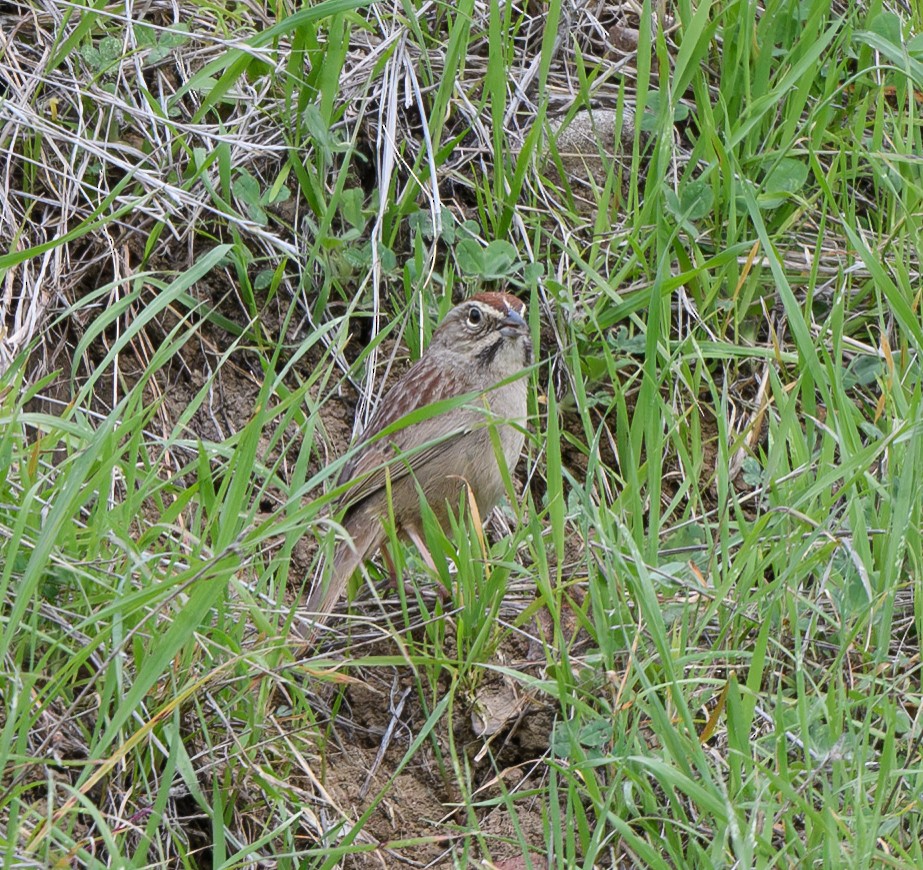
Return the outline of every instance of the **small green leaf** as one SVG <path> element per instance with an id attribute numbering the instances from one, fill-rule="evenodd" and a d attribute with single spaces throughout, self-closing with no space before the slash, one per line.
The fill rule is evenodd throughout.
<path id="1" fill-rule="evenodd" d="M 441 221 L 442 227 L 441 238 L 449 245 L 454 245 L 456 238 L 458 223 L 453 213 L 447 208 L 443 207 L 441 211 Z"/>
<path id="2" fill-rule="evenodd" d="M 349 188 L 342 192 L 340 200 L 340 210 L 343 217 L 352 227 L 360 230 L 365 227 L 366 220 L 363 213 L 364 193 L 360 188 Z"/>
<path id="3" fill-rule="evenodd" d="M 274 270 L 270 269 L 264 269 L 257 274 L 253 284 L 255 290 L 265 290 L 271 285 L 274 275 Z"/>
<path id="4" fill-rule="evenodd" d="M 877 357 L 869 355 L 862 355 L 852 359 L 843 375 L 843 388 L 848 389 L 858 386 L 867 386 L 873 384 L 884 372 L 884 362 Z"/>
<path id="5" fill-rule="evenodd" d="M 629 335 L 628 331 L 624 325 L 620 325 L 614 332 L 610 333 L 609 340 L 610 347 L 618 354 L 623 354 L 637 356 L 643 356 L 645 352 L 647 337 L 642 333 L 638 333 L 633 335 Z"/>
<path id="6" fill-rule="evenodd" d="M 763 483 L 764 474 L 762 468 L 757 460 L 751 456 L 747 456 L 742 463 L 742 477 L 745 484 L 754 488 L 760 487 Z"/>
<path id="7" fill-rule="evenodd" d="M 456 259 L 461 272 L 468 275 L 478 276 L 484 273 L 485 264 L 484 251 L 480 244 L 475 239 L 463 239 L 456 245 L 455 250 Z"/>
<path id="8" fill-rule="evenodd" d="M 235 181 L 233 185 L 235 195 L 248 203 L 259 203 L 260 199 L 260 194 L 259 185 L 256 179 L 246 170 L 242 170 L 241 173 Z"/>
<path id="9" fill-rule="evenodd" d="M 658 130 L 658 122 L 662 97 L 660 91 L 654 91 L 649 95 L 641 121 L 640 127 L 642 131 L 650 133 Z M 684 104 L 678 102 L 673 111 L 673 123 L 681 122 L 687 119 L 689 115 L 689 108 Z"/>
<path id="10" fill-rule="evenodd" d="M 484 262 L 483 277 L 491 279 L 506 277 L 513 269 L 514 264 L 517 260 L 517 250 L 511 243 L 498 239 L 490 242 L 484 251 L 483 258 Z"/>
<path id="11" fill-rule="evenodd" d="M 539 262 L 530 262 L 525 265 L 523 272 L 523 281 L 529 286 L 535 286 L 538 282 L 540 278 L 544 277 L 545 273 L 545 267 L 543 263 Z"/>
<path id="12" fill-rule="evenodd" d="M 431 240 L 436 237 L 436 233 L 431 210 L 421 209 L 408 216 L 408 225 L 411 230 L 419 232 L 426 239 Z M 439 237 L 450 245 L 454 244 L 457 236 L 458 222 L 450 210 L 443 206 L 440 211 L 440 226 Z"/>
<path id="13" fill-rule="evenodd" d="M 395 254 L 389 247 L 379 244 L 378 249 L 382 270 L 386 272 L 393 272 L 397 266 L 397 259 Z"/>
<path id="14" fill-rule="evenodd" d="M 589 721 L 580 729 L 579 738 L 581 745 L 589 749 L 601 750 L 612 740 L 612 728 L 611 723 L 602 718 L 596 718 Z"/>
<path id="15" fill-rule="evenodd" d="M 136 41 L 139 49 L 148 52 L 144 60 L 145 65 L 153 65 L 168 57 L 174 49 L 179 48 L 187 42 L 189 26 L 185 23 L 173 24 L 169 30 L 156 29 L 149 25 L 138 23 L 134 29 Z"/>
<path id="16" fill-rule="evenodd" d="M 903 41 L 902 36 L 902 25 L 900 17 L 896 14 L 892 12 L 883 11 L 874 17 L 869 24 L 869 30 L 886 40 L 895 46 L 901 46 Z"/>
<path id="17" fill-rule="evenodd" d="M 558 723 L 555 727 L 552 734 L 550 747 L 553 755 L 559 758 L 566 758 L 570 756 L 572 752 L 574 744 L 571 738 L 569 727 L 567 723 Z"/>
<path id="18" fill-rule="evenodd" d="M 344 153 L 350 150 L 349 144 L 340 140 L 330 128 L 327 120 L 317 105 L 313 104 L 307 106 L 302 114 L 302 120 L 305 128 L 324 164 L 329 166 L 335 153 Z"/>
<path id="19" fill-rule="evenodd" d="M 472 276 L 477 276 L 492 280 L 504 278 L 517 271 L 519 267 L 518 253 L 514 245 L 504 240 L 493 240 L 484 247 L 474 238 L 462 239 L 455 247 L 456 259 L 462 273 Z"/>
<path id="20" fill-rule="evenodd" d="M 101 63 L 101 59 L 98 51 L 93 45 L 87 45 L 81 49 L 80 53 L 92 70 L 99 70 Z"/>
<path id="21" fill-rule="evenodd" d="M 80 53 L 92 70 L 98 74 L 104 72 L 116 64 L 123 54 L 122 43 L 113 37 L 105 37 L 96 45 L 88 44 L 82 48 Z"/>
<path id="22" fill-rule="evenodd" d="M 284 185 L 274 192 L 270 190 L 262 199 L 267 204 L 275 204 L 287 202 L 291 197 L 291 191 L 288 186 Z"/>
<path id="23" fill-rule="evenodd" d="M 257 224 L 264 225 L 268 223 L 268 217 L 262 206 L 262 196 L 259 183 L 247 170 L 242 170 L 240 174 L 234 181 L 232 186 L 234 194 L 247 208 L 249 217 Z"/>
<path id="24" fill-rule="evenodd" d="M 757 197 L 759 205 L 764 208 L 775 208 L 787 201 L 790 196 L 802 189 L 807 179 L 808 167 L 805 162 L 792 158 L 783 158 L 776 164 L 763 181 L 761 193 Z"/>
<path id="25" fill-rule="evenodd" d="M 307 131 L 316 142 L 326 142 L 329 136 L 329 131 L 328 126 L 318 106 L 314 104 L 310 104 L 304 109 L 303 116 L 303 122 Z"/>
<path id="26" fill-rule="evenodd" d="M 678 221 L 696 221 L 708 215 L 712 212 L 714 200 L 713 190 L 707 180 L 699 178 L 682 185 L 678 197 L 669 187 L 665 192 L 665 202 L 669 211 Z"/>

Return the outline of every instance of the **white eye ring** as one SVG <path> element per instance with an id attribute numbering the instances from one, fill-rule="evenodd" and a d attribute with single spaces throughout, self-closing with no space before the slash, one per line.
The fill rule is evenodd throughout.
<path id="1" fill-rule="evenodd" d="M 483 316 L 479 308 L 473 306 L 469 311 L 467 321 L 469 326 L 476 326 L 481 323 Z"/>

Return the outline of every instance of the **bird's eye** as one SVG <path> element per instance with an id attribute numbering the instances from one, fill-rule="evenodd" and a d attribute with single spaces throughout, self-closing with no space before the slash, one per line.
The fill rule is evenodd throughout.
<path id="1" fill-rule="evenodd" d="M 471 308 L 468 314 L 467 322 L 471 326 L 477 326 L 481 322 L 483 315 L 479 308 Z"/>

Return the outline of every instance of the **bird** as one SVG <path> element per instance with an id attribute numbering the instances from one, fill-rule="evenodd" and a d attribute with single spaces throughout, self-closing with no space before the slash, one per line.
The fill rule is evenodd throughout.
<path id="1" fill-rule="evenodd" d="M 336 484 L 346 488 L 336 503 L 336 512 L 343 511 L 342 526 L 347 535 L 335 544 L 331 569 L 319 573 L 305 609 L 319 625 L 336 605 L 354 572 L 388 542 L 386 523 L 392 515 L 398 536 L 412 541 L 432 568 L 432 560 L 423 540 L 421 493 L 443 528 L 466 486 L 474 497 L 480 517 L 486 518 L 505 493 L 504 481 L 494 444 L 496 438 L 507 470 L 514 469 L 524 445 L 527 414 L 528 370 L 534 355 L 525 302 L 506 292 L 481 292 L 451 309 L 433 334 L 429 347 L 387 393 L 369 422 L 354 441 Z"/>

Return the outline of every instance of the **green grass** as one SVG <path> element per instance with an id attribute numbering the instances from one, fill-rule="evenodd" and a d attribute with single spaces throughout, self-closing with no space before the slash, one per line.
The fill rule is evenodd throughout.
<path id="1" fill-rule="evenodd" d="M 729 0 L 642 4 L 643 17 L 592 21 L 582 7 L 478 4 L 387 7 L 330 0 L 301 9 L 277 2 L 265 13 L 187 0 L 180 29 L 153 7 L 143 22 L 94 3 L 24 21 L 0 51 L 0 149 L 6 157 L 0 225 L 0 844 L 3 866 L 362 867 L 406 861 L 460 867 L 521 856 L 535 867 L 832 866 L 923 866 L 920 658 L 923 484 L 919 251 L 923 242 L 923 19 L 900 4 Z M 416 358 L 452 302 L 484 286 L 509 288 L 526 299 L 539 362 L 531 373 L 530 432 L 514 498 L 484 534 L 464 511 L 453 529 L 427 529 L 438 578 L 410 546 L 392 547 L 406 589 L 359 582 L 314 649 L 303 650 L 298 606 L 316 571 L 355 410 L 361 419 L 405 354 Z M 579 123 L 589 107 L 631 109 L 577 159 L 554 143 L 559 121 Z M 613 28 L 638 45 L 627 56 L 602 36 Z"/>

